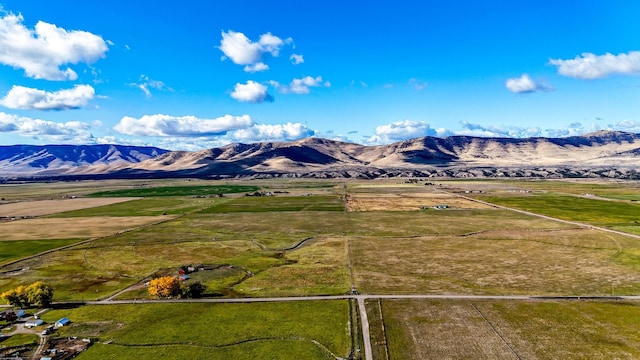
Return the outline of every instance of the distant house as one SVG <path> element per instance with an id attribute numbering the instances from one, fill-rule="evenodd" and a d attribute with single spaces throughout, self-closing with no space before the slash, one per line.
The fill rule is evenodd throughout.
<path id="1" fill-rule="evenodd" d="M 25 311 L 20 309 L 16 310 L 7 310 L 0 312 L 0 320 L 4 320 L 8 318 L 12 318 L 14 319 L 22 317 L 25 315 Z"/>
<path id="2" fill-rule="evenodd" d="M 55 322 L 55 327 L 57 328 L 65 326 L 71 323 L 71 322 L 68 318 L 64 317 L 59 320 Z"/>
<path id="3" fill-rule="evenodd" d="M 33 319 L 26 321 L 24 324 L 25 327 L 30 328 L 42 325 L 44 323 L 42 319 Z"/>

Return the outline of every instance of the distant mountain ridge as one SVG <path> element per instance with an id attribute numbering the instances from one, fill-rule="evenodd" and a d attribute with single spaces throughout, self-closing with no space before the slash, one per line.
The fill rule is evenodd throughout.
<path id="1" fill-rule="evenodd" d="M 560 138 L 487 138 L 467 136 L 453 136 L 444 138 L 426 137 L 411 139 L 386 145 L 368 146 L 319 138 L 310 138 L 289 142 L 267 142 L 248 144 L 235 143 L 218 148 L 190 152 L 184 151 L 169 151 L 156 148 L 109 145 L 91 145 L 77 146 L 65 145 L 0 147 L 0 177 L 83 177 L 106 178 L 196 177 L 209 178 L 255 177 L 368 178 L 401 176 L 438 177 L 595 177 L 640 178 L 637 170 L 640 164 L 640 134 L 621 132 L 601 131 L 585 135 Z"/>
<path id="2" fill-rule="evenodd" d="M 115 145 L 14 145 L 10 146 L 0 146 L 0 177 L 14 174 L 25 175 L 31 174 L 36 175 L 62 175 L 66 172 L 75 170 L 80 167 L 104 165 L 107 169 L 111 165 L 126 164 L 132 164 L 151 159 L 168 152 L 168 150 L 152 147 L 146 147 Z"/>

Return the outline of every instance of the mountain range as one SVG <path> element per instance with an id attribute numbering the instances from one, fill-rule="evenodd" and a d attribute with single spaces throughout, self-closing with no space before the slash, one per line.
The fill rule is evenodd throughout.
<path id="1" fill-rule="evenodd" d="M 217 148 L 190 152 L 164 150 L 159 148 L 116 145 L 50 145 L 38 146 L 26 145 L 0 146 L 0 177 L 6 179 L 44 179 L 196 177 L 201 178 L 224 178 L 247 177 L 257 178 L 280 177 L 333 178 L 424 177 L 537 177 L 544 178 L 579 177 L 640 178 L 640 134 L 621 132 L 601 131 L 585 135 L 560 138 L 492 138 L 465 136 L 453 136 L 444 138 L 424 137 L 401 141 L 386 145 L 369 146 L 318 138 L 310 138 L 289 142 L 265 142 L 249 144 L 236 143 Z"/>

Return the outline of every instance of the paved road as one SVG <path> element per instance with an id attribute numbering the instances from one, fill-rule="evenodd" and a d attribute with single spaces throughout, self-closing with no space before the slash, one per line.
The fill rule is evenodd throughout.
<path id="1" fill-rule="evenodd" d="M 357 300 L 360 312 L 361 323 L 362 327 L 362 332 L 364 344 L 365 355 L 364 360 L 373 360 L 371 343 L 368 318 L 363 298 L 358 298 Z"/>
<path id="2" fill-rule="evenodd" d="M 361 294 L 359 295 L 310 296 L 296 297 L 277 297 L 255 298 L 213 298 L 191 299 L 162 299 L 126 300 L 110 300 L 88 301 L 77 304 L 100 305 L 127 304 L 163 303 L 249 303 L 272 302 L 311 301 L 338 300 L 357 299 L 355 300 L 380 299 L 393 299 L 458 300 L 509 300 L 532 301 L 567 300 L 617 300 L 640 301 L 640 295 L 620 296 L 583 295 L 579 296 L 532 295 L 478 295 L 456 294 L 405 294 L 401 295 L 387 294 Z M 72 304 L 74 303 L 56 303 L 53 305 L 59 305 Z"/>

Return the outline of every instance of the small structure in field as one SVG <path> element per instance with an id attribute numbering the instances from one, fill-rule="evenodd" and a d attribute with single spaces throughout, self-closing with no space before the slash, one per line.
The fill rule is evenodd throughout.
<path id="1" fill-rule="evenodd" d="M 42 325 L 45 322 L 41 319 L 33 319 L 26 321 L 24 324 L 25 327 L 30 328 Z"/>
<path id="2" fill-rule="evenodd" d="M 68 318 L 64 317 L 59 320 L 55 322 L 55 327 L 57 328 L 65 326 L 71 323 L 71 322 Z"/>

